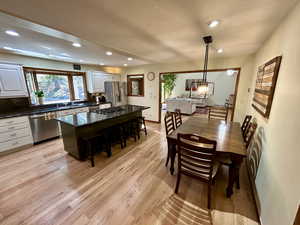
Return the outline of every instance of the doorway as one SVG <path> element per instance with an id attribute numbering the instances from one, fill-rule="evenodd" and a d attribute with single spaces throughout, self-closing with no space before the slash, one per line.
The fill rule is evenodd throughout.
<path id="1" fill-rule="evenodd" d="M 229 110 L 229 120 L 232 121 L 234 116 L 240 72 L 240 68 L 227 68 L 223 69 L 216 69 L 208 70 L 207 75 L 207 81 L 209 84 L 209 91 L 207 96 L 200 95 L 197 91 L 197 84 L 202 80 L 203 70 L 189 71 L 163 72 L 159 74 L 159 122 L 161 122 L 162 114 L 170 108 L 170 102 L 175 101 L 191 101 L 195 102 L 196 106 L 193 106 L 193 111 L 188 111 L 185 113 L 189 115 L 194 114 L 203 114 L 208 113 L 208 107 L 216 105 L 226 105 Z"/>

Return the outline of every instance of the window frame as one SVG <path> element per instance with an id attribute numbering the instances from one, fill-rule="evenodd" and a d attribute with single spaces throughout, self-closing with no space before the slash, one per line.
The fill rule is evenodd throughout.
<path id="1" fill-rule="evenodd" d="M 128 74 L 127 77 L 128 92 L 127 96 L 136 97 L 144 97 L 144 85 L 145 87 L 144 83 L 145 81 L 144 74 Z M 140 90 L 140 94 L 138 95 L 132 95 L 132 81 L 138 81 L 136 80 L 140 81 L 141 87 L 139 87 Z"/>
<path id="2" fill-rule="evenodd" d="M 56 70 L 37 68 L 27 67 L 23 67 L 24 73 L 25 74 L 30 72 L 33 79 L 34 89 L 36 91 L 40 90 L 39 87 L 37 79 L 37 74 L 56 75 L 62 76 L 66 76 L 68 80 L 68 84 L 70 95 L 70 101 L 64 101 L 67 102 L 80 101 L 84 101 L 88 100 L 87 84 L 86 77 L 86 73 L 84 72 L 70 71 Z M 75 99 L 75 95 L 73 79 L 74 76 L 81 76 L 83 79 L 83 85 L 85 97 L 84 99 Z M 48 104 L 56 104 L 54 103 L 45 103 Z"/>

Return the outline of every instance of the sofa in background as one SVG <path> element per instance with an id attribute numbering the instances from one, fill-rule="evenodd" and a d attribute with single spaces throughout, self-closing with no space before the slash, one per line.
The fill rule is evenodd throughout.
<path id="1" fill-rule="evenodd" d="M 167 111 L 171 112 L 175 112 L 176 109 L 180 109 L 181 111 L 181 113 L 189 115 L 193 114 L 196 110 L 196 108 L 197 106 L 202 107 L 206 107 L 207 105 L 207 99 L 203 99 L 185 98 L 170 98 L 165 100 L 167 108 Z"/>

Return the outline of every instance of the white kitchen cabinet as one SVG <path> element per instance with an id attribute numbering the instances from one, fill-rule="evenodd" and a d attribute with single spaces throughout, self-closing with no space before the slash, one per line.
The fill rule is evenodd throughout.
<path id="1" fill-rule="evenodd" d="M 0 119 L 0 152 L 2 152 L 10 150 L 21 147 L 22 146 L 30 144 L 34 144 L 33 143 L 32 133 L 27 115 L 23 117 L 15 117 L 7 119 Z"/>
<path id="2" fill-rule="evenodd" d="M 25 78 L 23 72 L 22 66 L 18 65 L 8 64 L 0 64 L 0 98 L 19 97 L 27 97 L 28 93 Z"/>
<path id="3" fill-rule="evenodd" d="M 112 107 L 111 103 L 104 103 L 106 104 L 101 104 L 99 105 L 99 109 L 104 109 L 111 108 Z"/>
<path id="4" fill-rule="evenodd" d="M 98 71 L 89 71 L 87 74 L 88 92 L 91 93 L 104 93 L 105 91 L 104 82 L 107 81 L 113 81 L 116 75 L 111 75 L 104 72 Z"/>

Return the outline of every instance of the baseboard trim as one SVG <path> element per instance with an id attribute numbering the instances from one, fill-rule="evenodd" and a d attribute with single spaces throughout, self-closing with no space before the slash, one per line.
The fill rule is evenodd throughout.
<path id="1" fill-rule="evenodd" d="M 159 124 L 161 122 L 150 120 L 144 120 L 147 122 L 154 123 L 158 123 Z"/>
<path id="2" fill-rule="evenodd" d="M 21 151 L 27 149 L 28 149 L 28 148 L 33 146 L 33 144 L 28 144 L 15 148 L 11 149 L 1 152 L 0 151 L 0 156 L 4 156 L 15 152 Z"/>

